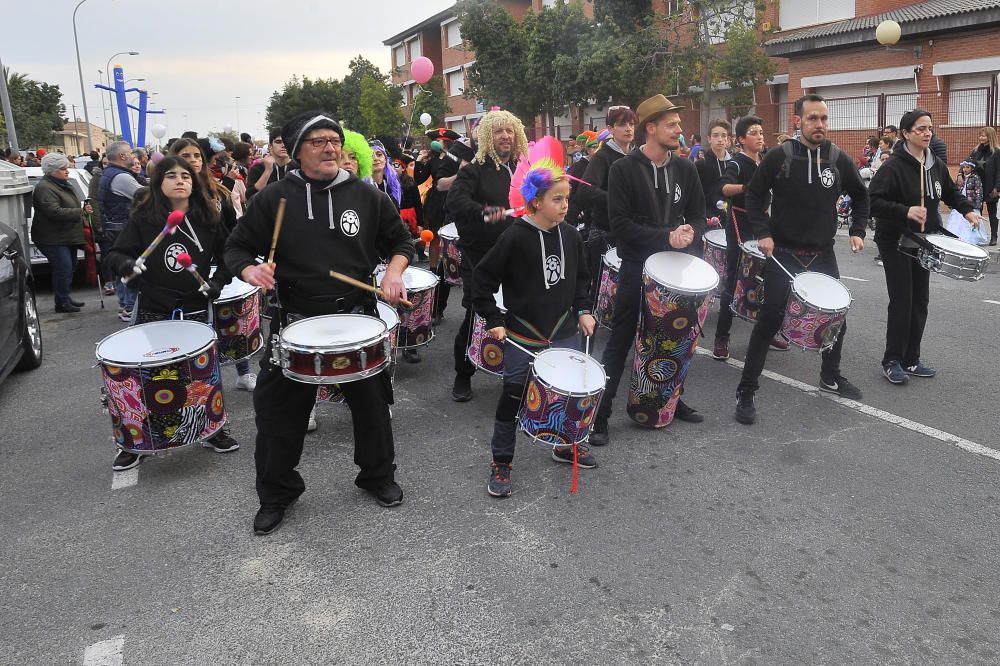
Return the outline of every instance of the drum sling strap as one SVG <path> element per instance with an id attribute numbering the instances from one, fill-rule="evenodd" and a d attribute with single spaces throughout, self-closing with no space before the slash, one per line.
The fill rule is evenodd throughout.
<path id="1" fill-rule="evenodd" d="M 550 345 L 555 335 L 564 323 L 570 311 L 565 311 L 554 326 L 549 336 L 546 336 L 536 327 L 529 322 L 515 315 L 512 315 L 515 320 L 537 337 L 533 338 L 517 334 L 512 331 L 508 331 L 507 335 L 518 343 L 530 347 L 542 348 Z"/>

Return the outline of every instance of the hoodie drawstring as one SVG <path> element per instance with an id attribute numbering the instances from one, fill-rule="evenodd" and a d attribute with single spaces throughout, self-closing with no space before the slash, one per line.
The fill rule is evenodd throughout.
<path id="1" fill-rule="evenodd" d="M 311 185 L 307 180 L 305 184 L 306 188 L 307 210 L 307 219 L 312 220 L 314 219 L 311 198 Z"/>
<path id="2" fill-rule="evenodd" d="M 328 196 L 328 209 L 329 229 L 335 229 L 336 227 L 334 219 L 334 211 L 331 191 L 328 188 L 327 192 Z"/>

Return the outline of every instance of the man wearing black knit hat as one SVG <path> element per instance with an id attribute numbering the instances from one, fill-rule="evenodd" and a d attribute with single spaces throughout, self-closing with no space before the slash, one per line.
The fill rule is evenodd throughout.
<path id="1" fill-rule="evenodd" d="M 331 269 L 362 281 L 368 280 L 380 256 L 391 257 L 381 287 L 391 305 L 407 297 L 401 276 L 413 255 L 410 235 L 390 197 L 338 167 L 344 136 L 340 125 L 324 112 L 306 112 L 282 127 L 282 139 L 291 157 L 299 162 L 300 168 L 268 186 L 252 199 L 246 214 L 230 237 L 225 251 L 226 266 L 247 283 L 277 291 L 279 311 L 272 319 L 272 338 L 286 325 L 301 318 L 340 313 L 362 313 L 376 316 L 375 300 L 366 292 L 336 282 L 328 276 Z M 256 447 L 256 486 L 261 505 L 253 523 L 256 535 L 269 534 L 281 524 L 286 510 L 306 488 L 296 468 L 301 455 L 308 417 L 315 400 L 316 385 L 291 381 L 271 362 L 272 348 L 270 342 L 263 357 L 254 398 L 257 430 Z M 370 492 L 382 506 L 395 506 L 402 502 L 402 492 L 394 479 L 394 447 L 389 408 L 393 394 L 388 373 L 340 385 L 352 414 L 355 443 L 354 461 L 361 468 L 354 484 Z M 268 255 L 280 199 L 287 201 L 273 263 L 256 263 L 256 257 Z"/>

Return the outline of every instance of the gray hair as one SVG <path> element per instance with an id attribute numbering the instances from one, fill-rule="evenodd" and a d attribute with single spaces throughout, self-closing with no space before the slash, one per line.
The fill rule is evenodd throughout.
<path id="1" fill-rule="evenodd" d="M 68 158 L 64 155 L 60 153 L 48 153 L 41 159 L 41 167 L 44 175 L 48 175 L 55 171 L 64 168 L 69 167 L 70 163 Z"/>
<path id="2" fill-rule="evenodd" d="M 132 152 L 135 157 L 141 160 L 146 156 L 146 151 L 142 148 L 135 148 Z"/>
<path id="3" fill-rule="evenodd" d="M 117 163 L 120 155 L 124 153 L 128 154 L 131 160 L 132 154 L 132 148 L 126 141 L 116 141 L 107 146 L 106 154 L 110 162 Z"/>

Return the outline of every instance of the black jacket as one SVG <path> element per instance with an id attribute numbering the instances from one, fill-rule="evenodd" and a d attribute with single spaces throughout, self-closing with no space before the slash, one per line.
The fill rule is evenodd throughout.
<path id="1" fill-rule="evenodd" d="M 608 186 L 609 216 L 612 230 L 617 239 L 618 253 L 623 262 L 633 262 L 642 265 L 647 257 L 657 252 L 674 249 L 669 245 L 669 232 L 684 224 L 690 224 L 695 230 L 695 241 L 683 251 L 700 256 L 702 252 L 701 238 L 705 230 L 706 220 L 704 195 L 695 166 L 691 161 L 672 155 L 663 168 L 653 165 L 639 147 L 625 157 L 615 162 L 610 169 Z"/>
<path id="2" fill-rule="evenodd" d="M 463 253 L 463 262 L 467 256 L 473 267 L 489 252 L 500 236 L 513 223 L 514 218 L 508 217 L 498 223 L 487 223 L 483 221 L 483 209 L 487 206 L 510 207 L 509 198 L 510 182 L 517 163 L 513 162 L 499 166 L 488 156 L 482 164 L 475 162 L 468 164 L 462 169 L 448 191 L 445 206 L 446 216 L 455 222 L 460 238 L 457 244 Z"/>
<path id="3" fill-rule="evenodd" d="M 696 161 L 695 165 L 703 188 L 706 206 L 706 216 L 711 217 L 725 214 L 717 208 L 717 203 L 724 198 L 721 192 L 722 180 L 732 159 L 731 155 L 727 152 L 723 160 L 719 160 L 712 151 L 708 150 L 703 153 L 704 158 Z"/>
<path id="4" fill-rule="evenodd" d="M 581 236 L 571 225 L 563 223 L 545 232 L 523 219 L 517 219 L 475 268 L 473 294 L 475 311 L 485 318 L 488 329 L 505 325 L 518 343 L 543 347 L 553 340 L 573 335 L 577 328 L 578 315 L 589 312 L 589 279 Z M 497 308 L 493 294 L 502 286 L 506 316 Z"/>
<path id="5" fill-rule="evenodd" d="M 719 184 L 720 192 L 723 185 L 727 184 L 740 185 L 747 185 L 752 179 L 758 167 L 757 163 L 744 153 L 737 153 L 726 165 L 726 170 Z M 732 225 L 734 218 L 737 222 L 738 236 L 744 241 L 753 239 L 753 233 L 746 210 L 746 201 L 745 192 L 729 197 L 730 209 L 728 213 L 728 219 L 723 221 L 724 226 Z M 719 216 L 725 215 L 724 211 L 720 211 Z"/>
<path id="6" fill-rule="evenodd" d="M 608 176 L 612 165 L 626 155 L 607 141 L 592 157 L 582 178 L 591 185 L 578 188 L 575 194 L 579 206 L 584 209 L 589 209 L 591 216 L 591 223 L 593 227 L 609 234 L 612 230 L 609 220 L 608 207 Z M 612 236 L 608 241 L 613 244 L 614 240 Z"/>
<path id="7" fill-rule="evenodd" d="M 843 191 L 852 197 L 852 219 L 850 235 L 864 238 L 869 214 L 868 192 L 861 180 L 856 167 L 847 152 L 840 151 L 836 165 L 830 165 L 829 158 L 832 145 L 828 140 L 815 149 L 809 149 L 800 140 L 788 139 L 792 142 L 793 156 L 785 170 L 786 154 L 782 145 L 767 151 L 747 189 L 746 200 L 748 214 L 756 239 L 773 238 L 776 246 L 794 250 L 821 251 L 832 247 L 837 228 L 836 201 Z M 770 202 L 771 214 L 766 212 Z"/>
<path id="8" fill-rule="evenodd" d="M 903 146 L 899 146 L 877 171 L 870 184 L 871 213 L 876 219 L 875 242 L 899 240 L 904 230 L 920 232 L 920 224 L 907 219 L 908 208 L 920 204 L 920 162 Z M 942 225 L 938 209 L 941 201 L 965 215 L 974 209 L 972 205 L 952 180 L 947 167 L 929 149 L 925 154 L 924 176 L 925 204 L 927 215 L 924 232 L 933 233 L 940 231 Z"/>
<path id="9" fill-rule="evenodd" d="M 190 312 L 207 309 L 207 297 L 199 291 L 200 282 L 177 263 L 176 257 L 184 251 L 190 255 L 203 279 L 207 280 L 213 264 L 219 265 L 211 282 L 219 290 L 231 280 L 232 274 L 223 266 L 222 258 L 228 233 L 220 219 L 210 223 L 190 213 L 172 235 L 166 237 L 145 261 L 145 271 L 128 284 L 137 286 L 140 294 L 140 308 L 147 311 L 168 314 L 178 307 Z M 134 261 L 163 229 L 166 221 L 142 212 L 133 212 L 128 223 L 118 236 L 105 260 L 116 275 L 121 275 L 130 261 Z"/>
<path id="10" fill-rule="evenodd" d="M 380 259 L 400 255 L 412 260 L 413 252 L 410 234 L 400 217 L 395 205 L 387 195 L 342 169 L 335 180 L 325 183 L 307 180 L 297 169 L 278 182 L 272 183 L 251 200 L 249 207 L 226 244 L 225 263 L 237 277 L 260 256 L 268 256 L 279 199 L 286 198 L 286 208 L 274 258 L 279 299 L 285 309 L 305 315 L 323 315 L 348 310 L 364 296 L 360 291 L 329 277 L 329 270 L 335 270 L 361 281 L 368 281 Z"/>
<path id="11" fill-rule="evenodd" d="M 247 195 L 248 200 L 259 192 L 254 185 L 261 177 L 265 169 L 264 161 L 259 161 L 250 168 L 249 173 L 246 179 Z M 298 168 L 297 163 L 293 160 L 282 167 L 275 163 L 268 180 L 268 184 L 276 182 L 282 179 L 288 174 Z"/>
<path id="12" fill-rule="evenodd" d="M 580 203 L 579 192 L 580 188 L 585 186 L 577 180 L 570 180 L 571 189 L 569 207 L 565 221 L 575 227 L 582 225 L 584 229 L 589 229 L 591 221 L 591 213 L 589 207 L 584 206 Z M 579 160 L 570 166 L 567 173 L 575 179 L 582 179 L 591 160 L 587 155 L 583 155 Z"/>
<path id="13" fill-rule="evenodd" d="M 976 165 L 975 169 L 982 181 L 984 194 L 984 200 L 992 200 L 991 193 L 994 189 L 1000 190 L 1000 150 L 993 151 L 988 144 L 978 144 L 976 149 L 970 154 L 970 158 Z"/>

